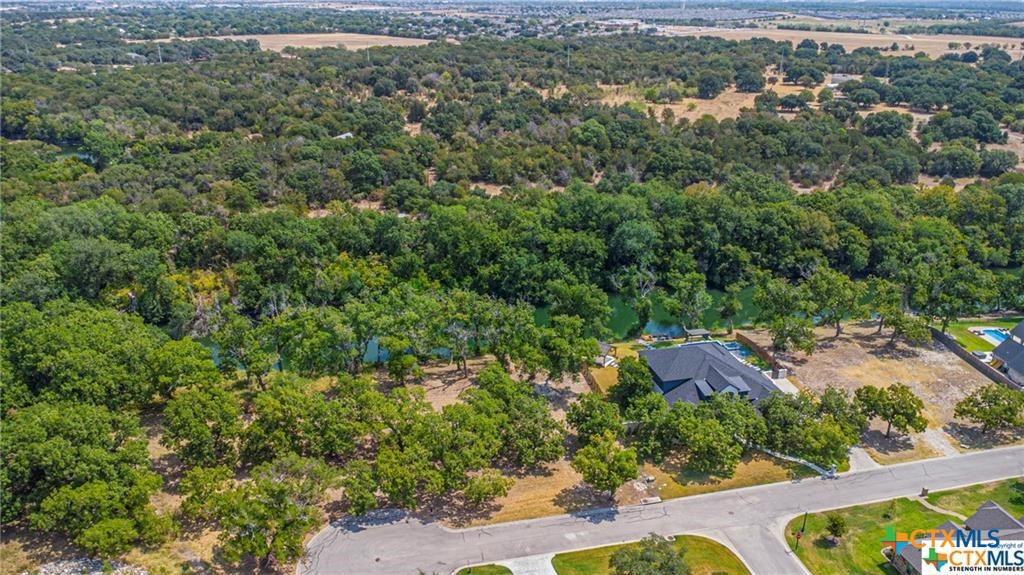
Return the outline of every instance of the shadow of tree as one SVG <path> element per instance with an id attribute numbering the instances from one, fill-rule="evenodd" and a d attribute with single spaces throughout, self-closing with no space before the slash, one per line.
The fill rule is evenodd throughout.
<path id="1" fill-rule="evenodd" d="M 608 506 L 612 502 L 606 496 L 584 483 L 581 483 L 564 489 L 557 494 L 553 500 L 556 506 L 571 514 L 575 514 Z"/>
<path id="2" fill-rule="evenodd" d="M 1024 436 L 1024 430 L 1019 429 L 1013 430 L 994 430 L 983 432 L 981 426 L 973 425 L 954 421 L 947 424 L 943 429 L 960 444 L 971 449 L 986 449 L 1018 441 Z"/>
<path id="3" fill-rule="evenodd" d="M 478 504 L 468 501 L 459 494 L 442 494 L 442 495 L 426 498 L 418 510 L 410 515 L 425 523 L 440 521 L 456 527 L 467 527 L 477 521 L 488 518 L 500 510 L 501 506 L 494 501 L 489 501 Z"/>
<path id="4" fill-rule="evenodd" d="M 887 438 L 882 430 L 870 429 L 861 436 L 861 442 L 863 446 L 871 448 L 881 453 L 886 454 L 911 450 L 914 448 L 913 442 L 910 436 L 897 433 L 893 433 Z"/>

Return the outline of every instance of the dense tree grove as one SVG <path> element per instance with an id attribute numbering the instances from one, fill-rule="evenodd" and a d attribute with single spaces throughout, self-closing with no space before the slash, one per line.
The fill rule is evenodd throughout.
<path id="1" fill-rule="evenodd" d="M 326 493 L 341 486 L 346 513 L 363 514 L 383 505 L 413 509 L 442 499 L 477 506 L 509 493 L 513 476 L 566 457 L 592 488 L 611 491 L 637 476 L 639 461 L 673 458 L 708 476 L 728 477 L 749 450 L 769 447 L 825 465 L 841 463 L 875 416 L 902 433 L 921 428 L 920 405 L 906 387 L 768 397 L 758 407 L 729 396 L 668 407 L 642 361 L 623 357 L 609 398 L 585 393 L 557 420 L 540 383 L 579 376 L 609 337 L 613 295 L 630 302 L 641 330 L 659 303 L 684 326 L 699 327 L 710 309 L 731 327 L 746 310 L 771 332 L 775 352 L 814 351 L 816 324 L 840 334 L 849 320 L 875 316 L 895 341 L 919 342 L 968 314 L 1024 306 L 1024 178 L 1007 143 L 1024 128 L 1024 65 L 993 47 L 975 61 L 902 57 L 836 45 L 624 34 L 595 37 L 476 39 L 405 48 L 261 51 L 253 41 L 147 42 L 172 36 L 342 29 L 444 37 L 427 19 L 326 12 L 165 8 L 111 10 L 95 20 L 51 24 L 40 14 L 18 11 L 2 22 L 4 73 L 0 90 L 0 196 L 4 210 L 0 257 L 2 520 L 63 533 L 91 554 L 113 558 L 136 546 L 156 546 L 185 521 L 219 529 L 226 560 L 294 561 L 307 532 L 319 525 Z M 997 430 L 1021 426 L 1020 396 L 985 388 L 960 403 L 957 414 Z M 172 518 L 149 503 L 162 484 L 146 452 L 149 430 L 182 466 L 180 513 Z M 727 91 L 757 93 L 754 106 L 731 118 L 678 119 L 671 108 L 646 109 L 687 98 L 712 99 Z M 454 402 L 435 409 L 415 382 L 440 359 L 474 381 Z M 611 561 L 621 573 L 652 556 L 671 572 L 686 572 L 669 543 L 651 540 Z M 780 82 L 817 89 L 833 72 L 858 75 L 835 89 L 780 95 L 769 89 Z M 904 112 L 871 110 L 878 102 L 932 115 L 918 124 Z M 615 103 L 604 91 L 636 93 L 645 102 Z M 749 287 L 755 309 L 744 310 L 739 295 Z M 922 173 L 942 179 L 939 185 L 918 185 Z"/>

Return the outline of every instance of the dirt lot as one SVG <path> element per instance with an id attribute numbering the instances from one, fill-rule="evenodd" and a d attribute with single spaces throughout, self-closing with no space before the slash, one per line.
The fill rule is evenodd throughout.
<path id="1" fill-rule="evenodd" d="M 900 47 L 899 55 L 911 55 L 918 52 L 924 52 L 934 58 L 950 51 L 947 45 L 951 42 L 970 42 L 972 46 L 987 44 L 999 44 L 1015 59 L 1020 58 L 1023 53 L 1019 39 L 983 36 L 945 35 L 905 35 L 872 33 L 868 34 L 751 28 L 732 29 L 680 26 L 660 26 L 659 33 L 671 36 L 715 36 L 735 40 L 742 40 L 757 37 L 767 38 L 776 41 L 789 41 L 795 44 L 806 38 L 810 38 L 816 41 L 842 45 L 849 51 L 861 47 L 887 48 L 895 41 Z M 910 51 L 905 48 L 909 45 L 914 46 Z"/>
<path id="2" fill-rule="evenodd" d="M 275 34 L 253 35 L 219 36 L 209 36 L 215 39 L 244 41 L 252 39 L 259 41 L 261 49 L 280 52 L 287 47 L 317 48 L 342 46 L 351 50 L 355 50 L 378 46 L 418 46 L 426 44 L 430 41 L 421 39 L 350 33 L 312 33 L 308 34 Z M 153 42 L 168 42 L 172 39 L 160 39 Z M 192 40 L 196 38 L 177 38 L 174 40 Z"/>
<path id="3" fill-rule="evenodd" d="M 671 109 L 677 120 L 684 118 L 694 121 L 705 115 L 711 115 L 719 120 L 739 117 L 741 108 L 754 108 L 754 103 L 757 93 L 740 93 L 732 86 L 714 99 L 685 98 L 678 102 L 667 104 L 646 103 L 647 108 L 654 111 L 656 117 L 660 119 L 664 110 Z M 601 101 L 608 105 L 619 105 L 631 102 L 643 102 L 642 94 L 635 87 L 618 85 L 602 85 L 605 94 Z M 778 83 L 771 85 L 766 85 L 766 89 L 774 90 L 780 97 L 792 94 L 797 94 L 805 90 L 802 86 Z"/>
<path id="4" fill-rule="evenodd" d="M 864 437 L 864 445 L 877 461 L 885 463 L 929 457 L 951 452 L 962 443 L 973 445 L 974 441 L 953 414 L 955 404 L 974 390 L 988 383 L 987 379 L 942 345 L 933 343 L 923 347 L 910 347 L 902 343 L 892 346 L 888 344 L 889 330 L 878 337 L 875 322 L 845 325 L 843 336 L 833 339 L 834 331 L 825 327 L 817 330 L 818 349 L 810 356 L 800 353 L 780 355 L 781 359 L 795 368 L 795 374 L 803 388 L 819 394 L 831 385 L 851 392 L 865 385 L 885 387 L 897 382 L 908 385 L 924 402 L 929 431 L 908 437 L 893 433 L 889 439 L 884 438 L 885 425 L 876 421 Z M 770 338 L 763 329 L 745 332 L 761 345 L 770 346 Z"/>

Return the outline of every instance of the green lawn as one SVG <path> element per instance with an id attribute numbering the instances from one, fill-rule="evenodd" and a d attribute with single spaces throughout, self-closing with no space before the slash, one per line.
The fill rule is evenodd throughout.
<path id="1" fill-rule="evenodd" d="M 956 519 L 929 510 L 919 503 L 905 498 L 893 501 L 854 507 L 838 510 L 846 519 L 849 530 L 836 547 L 829 547 L 825 539 L 826 513 L 808 514 L 805 532 L 796 553 L 812 574 L 829 575 L 837 573 L 896 574 L 882 554 L 879 539 L 883 537 L 887 526 L 892 525 L 898 530 L 908 531 L 918 528 L 926 529 L 936 527 L 948 519 Z M 803 520 L 803 515 L 790 522 L 786 529 L 786 537 L 791 549 L 795 543 L 793 533 L 801 527 Z M 895 508 L 890 518 L 884 517 L 892 504 Z"/>
<path id="2" fill-rule="evenodd" d="M 469 567 L 458 570 L 457 575 L 512 575 L 512 572 L 506 567 L 495 565 L 482 565 L 484 566 Z"/>
<path id="3" fill-rule="evenodd" d="M 948 333 L 957 339 L 957 341 L 968 351 L 991 351 L 996 347 L 985 339 L 970 332 L 968 328 L 975 327 L 998 327 L 1010 329 L 1017 325 L 1024 317 L 1008 317 L 1008 318 L 985 320 L 971 320 L 951 323 L 948 328 Z"/>
<path id="4" fill-rule="evenodd" d="M 686 548 L 685 559 L 693 575 L 709 575 L 714 574 L 733 575 L 742 575 L 750 573 L 740 560 L 725 546 L 704 537 L 686 535 L 675 537 L 674 545 Z M 594 549 L 558 554 L 552 560 L 553 567 L 558 575 L 603 575 L 609 573 L 609 561 L 612 554 L 617 550 L 630 544 L 601 547 Z"/>
<path id="5" fill-rule="evenodd" d="M 929 494 L 928 501 L 933 504 L 969 517 L 986 501 L 991 500 L 999 504 L 1015 517 L 1024 516 L 1024 479 L 1018 478 L 960 489 Z"/>

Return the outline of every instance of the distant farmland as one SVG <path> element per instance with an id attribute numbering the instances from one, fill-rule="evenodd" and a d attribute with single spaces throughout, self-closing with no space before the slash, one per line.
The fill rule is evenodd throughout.
<path id="1" fill-rule="evenodd" d="M 301 33 L 297 34 L 272 34 L 250 35 L 212 36 L 203 37 L 216 39 L 244 41 L 256 40 L 262 49 L 280 52 L 287 47 L 311 48 L 334 47 L 342 46 L 347 49 L 355 50 L 378 46 L 417 46 L 427 44 L 430 40 L 389 36 L 352 33 Z M 199 38 L 175 38 L 169 39 L 152 40 L 156 42 L 168 42 L 174 40 L 194 40 Z"/>
<path id="2" fill-rule="evenodd" d="M 849 51 L 860 47 L 887 48 L 894 42 L 900 46 L 899 54 L 911 55 L 917 52 L 924 52 L 934 58 L 948 52 L 964 52 L 963 47 L 959 50 L 950 50 L 948 46 L 950 42 L 968 43 L 972 46 L 991 44 L 1002 46 L 1015 59 L 1020 58 L 1023 52 L 1021 48 L 1022 39 L 1001 37 L 958 35 L 915 35 L 789 30 L 782 29 L 748 28 L 734 29 L 706 27 L 676 26 L 659 26 L 659 33 L 668 36 L 713 36 L 733 40 L 744 40 L 756 37 L 762 37 L 777 41 L 789 41 L 795 44 L 806 38 L 831 44 L 841 44 Z M 905 50 L 906 45 L 913 45 L 913 50 Z"/>

